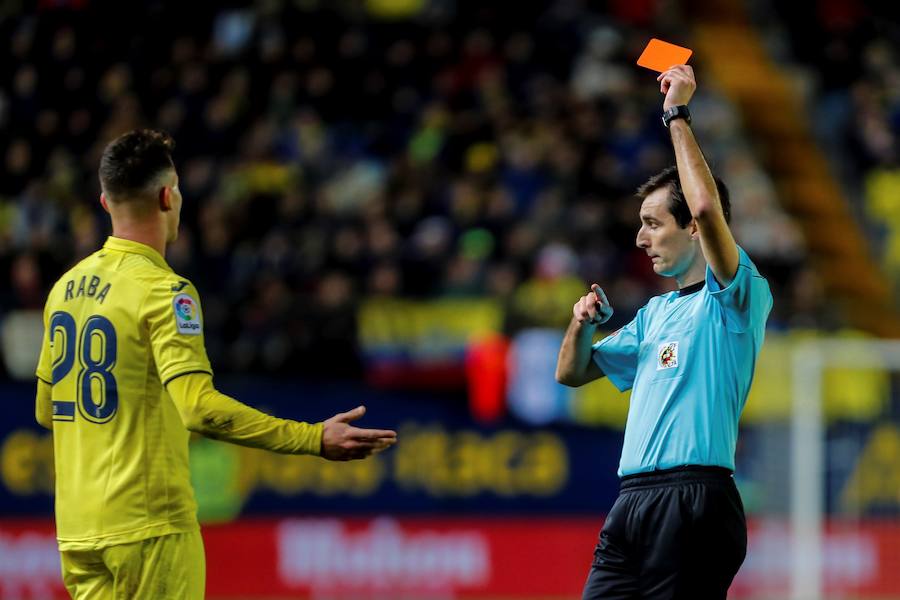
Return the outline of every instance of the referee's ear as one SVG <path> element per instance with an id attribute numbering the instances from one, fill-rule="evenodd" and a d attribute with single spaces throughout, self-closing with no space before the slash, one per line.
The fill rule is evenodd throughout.
<path id="1" fill-rule="evenodd" d="M 104 193 L 101 193 L 100 197 L 100 201 L 101 205 L 105 211 L 109 214 L 110 212 L 107 199 L 106 198 Z"/>

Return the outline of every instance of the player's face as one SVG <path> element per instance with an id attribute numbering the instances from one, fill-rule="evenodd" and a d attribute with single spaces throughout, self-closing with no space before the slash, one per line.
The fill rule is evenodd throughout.
<path id="1" fill-rule="evenodd" d="M 640 209 L 641 227 L 637 235 L 636 244 L 647 253 L 653 264 L 654 271 L 661 276 L 676 277 L 686 272 L 692 266 L 698 251 L 698 245 L 692 237 L 694 226 L 690 224 L 684 228 L 679 226 L 668 206 L 670 191 L 666 188 L 659 188 L 645 198 Z"/>
<path id="2" fill-rule="evenodd" d="M 167 233 L 167 243 L 172 243 L 177 239 L 180 220 L 180 213 L 182 205 L 182 196 L 178 186 L 178 177 L 173 169 L 169 183 L 170 187 L 170 194 L 171 210 L 166 213 Z"/>

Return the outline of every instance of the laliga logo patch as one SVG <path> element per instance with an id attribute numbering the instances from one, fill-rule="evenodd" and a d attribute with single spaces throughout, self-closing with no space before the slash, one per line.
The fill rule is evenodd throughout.
<path id="1" fill-rule="evenodd" d="M 665 342 L 659 346 L 658 353 L 658 361 L 657 370 L 676 368 L 678 365 L 678 343 L 676 340 L 671 342 Z"/>
<path id="2" fill-rule="evenodd" d="M 199 335 L 202 329 L 200 321 L 199 309 L 195 300 L 190 296 L 186 294 L 179 294 L 174 298 L 173 303 L 176 320 L 176 325 L 179 333 L 190 335 Z"/>

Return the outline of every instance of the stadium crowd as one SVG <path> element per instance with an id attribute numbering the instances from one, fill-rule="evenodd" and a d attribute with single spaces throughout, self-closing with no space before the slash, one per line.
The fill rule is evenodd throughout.
<path id="1" fill-rule="evenodd" d="M 893 277 L 895 287 L 900 291 L 900 220 L 897 201 L 900 196 L 900 18 L 896 5 L 871 1 L 839 0 L 807 2 L 773 3 L 759 10 L 756 16 L 760 28 L 775 26 L 786 33 L 773 49 L 780 57 L 801 67 L 798 71 L 809 74 L 809 101 L 814 129 L 829 158 L 831 169 L 841 177 L 844 195 L 850 200 L 856 216 L 865 224 L 888 274 Z"/>
<path id="2" fill-rule="evenodd" d="M 355 312 L 361 301 L 377 297 L 493 296 L 506 302 L 510 330 L 527 326 L 565 327 L 575 300 L 595 281 L 605 287 L 620 325 L 662 285 L 633 239 L 638 227 L 635 187 L 674 159 L 659 117 L 662 103 L 654 75 L 632 64 L 646 40 L 667 30 L 677 43 L 679 32 L 657 3 L 609 3 L 614 20 L 575 2 L 517 2 L 515 12 L 499 3 L 404 3 L 413 14 L 384 15 L 386 3 L 270 2 L 247 8 L 222 2 L 214 12 L 186 3 L 148 3 L 138 19 L 129 4 L 84 1 L 49 3 L 32 16 L 0 21 L 4 49 L 0 91 L 0 270 L 10 283 L 0 288 L 0 319 L 10 311 L 41 308 L 50 284 L 75 261 L 98 248 L 110 229 L 100 206 L 96 170 L 101 149 L 113 137 L 135 127 L 154 126 L 172 133 L 184 202 L 181 235 L 166 256 L 175 271 L 191 278 L 201 291 L 209 356 L 220 370 L 329 376 L 359 374 Z M 706 84 L 692 103 L 695 131 L 714 169 L 731 188 L 735 235 L 771 282 L 776 301 L 770 327 L 821 326 L 823 298 L 814 273 L 806 266 L 802 239 L 778 205 L 770 178 L 759 167 L 735 110 Z"/>

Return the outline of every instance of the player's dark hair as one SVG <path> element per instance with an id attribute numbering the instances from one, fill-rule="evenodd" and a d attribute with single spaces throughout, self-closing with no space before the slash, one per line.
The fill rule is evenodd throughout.
<path id="1" fill-rule="evenodd" d="M 669 166 L 651 177 L 637 189 L 636 195 L 642 200 L 660 188 L 668 188 L 671 192 L 669 198 L 669 210 L 681 228 L 686 228 L 693 218 L 683 193 L 676 166 Z M 720 202 L 726 222 L 730 222 L 730 194 L 724 183 L 719 178 L 714 176 L 714 180 L 718 191 Z"/>
<path id="2" fill-rule="evenodd" d="M 99 176 L 103 191 L 114 201 L 147 194 L 147 187 L 163 172 L 175 167 L 171 156 L 176 142 L 166 133 L 158 130 L 142 129 L 125 133 L 107 145 L 104 150 L 100 161 Z"/>

